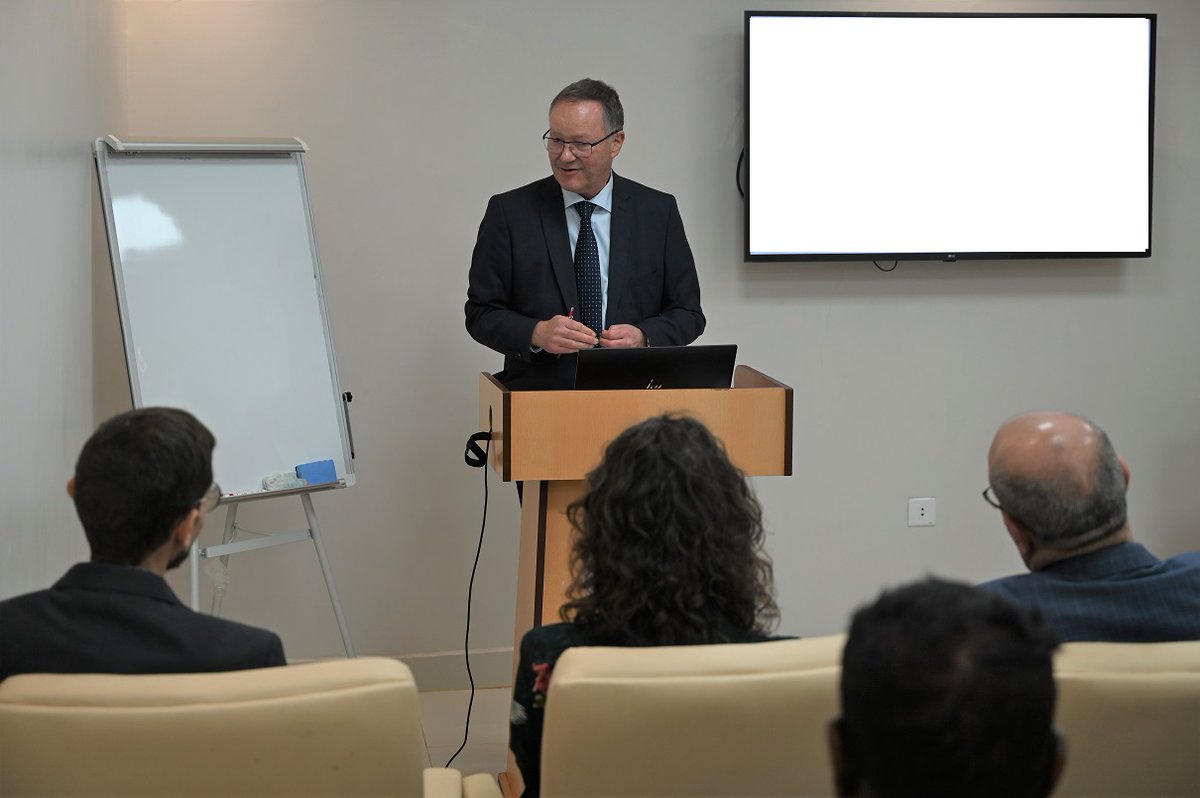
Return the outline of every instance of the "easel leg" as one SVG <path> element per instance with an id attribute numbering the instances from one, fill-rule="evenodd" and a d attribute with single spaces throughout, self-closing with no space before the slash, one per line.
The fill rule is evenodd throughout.
<path id="1" fill-rule="evenodd" d="M 199 579 L 199 549 L 197 540 L 193 539 L 191 546 L 189 558 L 190 590 L 190 606 L 193 611 L 199 611 L 200 592 Z"/>
<path id="2" fill-rule="evenodd" d="M 305 493 L 301 496 L 310 532 L 322 570 L 342 638 L 345 650 L 348 657 L 356 656 L 335 584 L 333 573 L 328 560 L 309 493 Z"/>
<path id="3" fill-rule="evenodd" d="M 211 615 L 219 616 L 223 601 L 223 597 L 228 580 L 229 555 L 222 555 L 220 559 L 221 565 L 221 577 L 215 580 L 211 609 Z M 236 518 L 239 504 L 231 504 L 227 511 L 222 545 L 231 543 L 236 535 Z"/>

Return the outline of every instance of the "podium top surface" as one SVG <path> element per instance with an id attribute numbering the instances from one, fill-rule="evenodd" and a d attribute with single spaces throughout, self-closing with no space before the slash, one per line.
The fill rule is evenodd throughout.
<path id="1" fill-rule="evenodd" d="M 607 443 L 633 424 L 656 415 L 675 412 L 700 419 L 722 441 L 733 463 L 749 476 L 792 474 L 793 391 L 790 387 L 754 369 L 738 365 L 732 388 L 712 389 L 511 391 L 489 374 L 480 374 L 480 427 L 492 430 L 491 463 L 504 480 L 580 480 L 599 463 Z"/>

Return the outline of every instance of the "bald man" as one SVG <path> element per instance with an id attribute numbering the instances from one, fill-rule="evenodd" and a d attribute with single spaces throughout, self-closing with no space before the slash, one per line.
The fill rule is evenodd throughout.
<path id="1" fill-rule="evenodd" d="M 1064 413 L 1038 412 L 1012 418 L 998 430 L 989 452 L 989 487 L 983 497 L 1002 512 L 1003 521 L 1030 573 L 998 579 L 981 585 L 1022 606 L 1041 610 L 1047 626 L 1063 641 L 1149 642 L 1200 639 L 1200 550 L 1161 561 L 1133 539 L 1126 513 L 1126 494 L 1130 473 L 1126 462 L 1116 454 L 1106 433 L 1088 419 Z"/>

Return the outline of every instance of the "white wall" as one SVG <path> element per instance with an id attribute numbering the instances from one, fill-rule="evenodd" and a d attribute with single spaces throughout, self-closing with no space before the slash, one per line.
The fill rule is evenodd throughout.
<path id="1" fill-rule="evenodd" d="M 702 342 L 738 341 L 742 360 L 796 386 L 795 477 L 757 480 L 770 530 L 785 632 L 809 635 L 840 630 L 850 609 L 886 586 L 930 571 L 977 581 L 1021 568 L 994 512 L 981 501 L 986 447 L 997 424 L 1016 411 L 1050 407 L 1085 412 L 1106 427 L 1134 470 L 1130 509 L 1136 535 L 1162 555 L 1200 547 L 1200 512 L 1191 498 L 1200 465 L 1200 330 L 1197 208 L 1200 204 L 1200 6 L 1186 0 L 1135 3 L 1159 13 L 1154 258 L 1135 261 L 905 263 L 888 275 L 867 264 L 744 264 L 734 169 L 742 143 L 742 5 L 724 0 L 457 2 L 338 0 L 132 0 L 127 3 L 128 133 L 147 135 L 296 135 L 307 141 L 309 184 L 343 386 L 352 391 L 359 485 L 315 498 L 360 653 L 428 654 L 460 648 L 467 581 L 479 525 L 482 474 L 462 465 L 462 442 L 476 427 L 476 374 L 499 368 L 500 357 L 476 345 L 464 332 L 462 311 L 471 247 L 488 196 L 549 173 L 540 143 L 548 101 L 563 84 L 586 75 L 603 78 L 621 91 L 629 124 L 618 171 L 677 195 L 697 260 L 710 327 Z M 227 614 L 278 629 L 292 657 L 337 655 L 340 645 L 314 556 L 303 546 L 235 557 Z M 473 649 L 511 645 L 518 512 L 511 487 L 493 481 L 487 538 L 476 591 Z M 42 359 L 56 353 L 72 365 L 67 407 L 48 408 L 29 400 L 31 422 L 15 432 L 39 443 L 55 438 L 55 468 L 74 455 L 86 417 L 87 326 L 74 327 L 60 348 L 22 336 Z M 6 292 L 4 330 L 58 330 L 61 317 L 86 311 L 86 292 L 62 277 L 46 277 L 37 300 L 15 308 L 30 320 L 10 322 Z M 1130 11 L 1127 1 L 953 3 L 962 10 Z M 249 526 L 300 526 L 299 504 L 249 504 L 238 519 Z M 938 498 L 938 526 L 917 531 L 904 526 L 909 495 Z M 58 531 L 64 524 L 37 517 L 49 499 L 33 495 L 19 526 Z M 86 235 L 61 202 L 48 212 L 62 237 Z M 808 2 L 813 9 L 897 8 L 895 2 Z M 123 373 L 115 355 L 97 362 L 97 382 Z M 97 333 L 97 350 L 111 353 L 112 323 Z M 862 186 L 904 202 L 904 186 Z M 72 171 L 83 204 L 85 158 Z M 51 57 L 26 44 L 20 63 Z M 904 8 L 946 10 L 950 4 L 925 0 Z M 50 63 L 71 63 L 69 47 Z M 79 147 L 95 131 L 75 132 Z M 219 512 L 206 539 L 219 535 Z M 41 162 L 30 152 L 20 168 Z"/>
<path id="2" fill-rule="evenodd" d="M 122 124 L 121 5 L 85 0 L 3 0 L 0 4 L 0 217 L 0 473 L 0 599 L 45 586 L 57 579 L 71 562 L 88 557 L 86 543 L 64 488 L 80 448 L 93 427 L 92 274 L 93 175 L 89 144 L 97 135 Z"/>

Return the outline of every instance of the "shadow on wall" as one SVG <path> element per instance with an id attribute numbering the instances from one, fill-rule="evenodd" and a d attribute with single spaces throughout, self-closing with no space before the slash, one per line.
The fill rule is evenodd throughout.
<path id="1" fill-rule="evenodd" d="M 1200 434 L 1173 440 L 1164 446 L 1160 476 L 1141 500 L 1154 507 L 1182 509 L 1185 514 L 1166 518 L 1166 527 L 1153 531 L 1159 543 L 1150 547 L 1156 555 L 1163 558 L 1200 549 L 1200 512 L 1194 503 L 1178 503 L 1179 497 L 1188 495 L 1196 489 L 1195 476 L 1200 473 Z M 1141 530 L 1136 520 L 1139 515 L 1137 507 L 1131 505 L 1130 514 L 1133 520 L 1131 526 L 1135 538 L 1144 541 L 1150 530 Z"/>
<path id="2" fill-rule="evenodd" d="M 92 325 L 93 417 L 96 424 L 133 407 L 123 342 L 105 226 L 94 166 L 92 172 Z"/>
<path id="3" fill-rule="evenodd" d="M 1033 296 L 1056 295 L 1117 296 L 1127 290 L 1128 274 L 1140 264 L 1130 260 L 1106 260 L 1020 261 L 900 261 L 895 271 L 884 273 L 869 261 L 821 262 L 786 262 L 740 263 L 739 270 L 741 296 L 748 299 L 819 299 L 837 296 L 855 296 L 867 298 L 902 295 L 974 298 L 983 295 Z M 881 262 L 880 266 L 891 269 L 892 261 Z"/>

